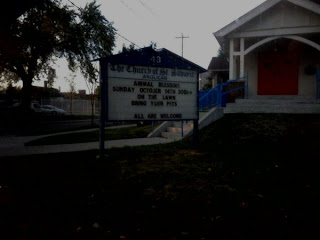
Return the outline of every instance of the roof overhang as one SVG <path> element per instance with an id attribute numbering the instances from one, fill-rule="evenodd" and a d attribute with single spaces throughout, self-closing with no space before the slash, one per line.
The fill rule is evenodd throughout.
<path id="1" fill-rule="evenodd" d="M 293 4 L 311 11 L 320 15 L 320 5 L 315 3 L 308 0 L 267 0 L 261 4 L 234 21 L 219 30 L 214 33 L 213 33 L 220 45 L 223 45 L 224 40 L 226 37 L 228 35 L 243 25 L 247 23 L 264 12 L 281 2 L 289 2 Z"/>

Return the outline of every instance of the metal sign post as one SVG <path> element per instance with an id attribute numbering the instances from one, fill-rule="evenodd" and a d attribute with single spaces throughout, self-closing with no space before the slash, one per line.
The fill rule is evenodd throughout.
<path id="1" fill-rule="evenodd" d="M 195 148 L 196 146 L 196 149 L 199 145 L 199 93 L 197 90 L 197 98 L 196 96 L 197 102 L 197 120 L 196 118 L 193 122 L 193 144 Z M 197 89 L 199 89 L 199 83 L 197 80 Z M 197 76 L 199 76 L 199 71 L 197 71 Z"/>
<path id="2" fill-rule="evenodd" d="M 106 112 L 107 102 L 106 104 L 107 97 L 105 93 L 107 92 L 107 84 L 108 74 L 107 69 L 102 65 L 107 64 L 103 61 L 100 61 L 100 105 L 99 130 L 100 128 L 99 135 L 99 147 L 100 153 L 99 155 L 100 159 L 106 158 L 105 157 L 104 151 L 105 147 L 105 128 L 106 116 Z"/>

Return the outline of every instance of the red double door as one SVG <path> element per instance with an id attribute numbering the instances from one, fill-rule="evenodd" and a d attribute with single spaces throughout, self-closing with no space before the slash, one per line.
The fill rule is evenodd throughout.
<path id="1" fill-rule="evenodd" d="M 272 52 L 268 53 L 259 53 L 258 74 L 258 95 L 298 95 L 298 85 L 299 65 L 298 58 L 297 54 L 293 53 L 281 53 Z"/>

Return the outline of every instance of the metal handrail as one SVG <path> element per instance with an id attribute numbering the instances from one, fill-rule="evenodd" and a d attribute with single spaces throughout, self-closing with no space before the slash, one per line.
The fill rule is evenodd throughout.
<path id="1" fill-rule="evenodd" d="M 319 92 L 320 88 L 319 90 L 320 86 L 320 82 L 319 84 L 320 78 L 320 71 L 317 71 L 316 76 L 316 99 L 319 99 Z"/>
<path id="2" fill-rule="evenodd" d="M 217 104 L 217 98 L 218 86 L 215 87 L 215 88 L 208 90 L 206 90 L 206 93 L 201 96 L 200 95 L 199 102 L 199 110 L 204 110 L 208 109 Z M 202 91 L 204 91 L 203 89 Z"/>
<path id="3" fill-rule="evenodd" d="M 245 97 L 248 98 L 248 75 L 237 79 L 229 80 L 228 81 L 223 83 L 217 84 L 217 86 L 210 90 L 201 90 L 204 91 L 208 91 L 203 94 L 199 94 L 199 106 L 199 110 L 206 110 L 212 108 L 213 106 L 224 107 L 225 107 L 227 101 L 226 98 L 227 97 L 229 93 L 239 91 L 245 89 Z M 235 88 L 230 90 L 224 91 L 225 86 L 226 87 L 231 83 L 237 82 L 241 82 L 241 80 L 245 82 L 244 86 Z"/>
<path id="4" fill-rule="evenodd" d="M 225 107 L 227 102 L 227 100 L 226 99 L 229 93 L 236 92 L 245 89 L 245 97 L 248 98 L 248 75 L 243 77 L 236 79 L 226 81 L 228 82 L 222 83 L 221 82 L 220 93 L 220 99 L 221 99 L 219 103 L 219 107 Z M 225 91 L 223 89 L 229 85 L 231 83 L 237 82 L 241 82 L 243 81 L 245 82 L 244 86 L 239 87 Z"/>

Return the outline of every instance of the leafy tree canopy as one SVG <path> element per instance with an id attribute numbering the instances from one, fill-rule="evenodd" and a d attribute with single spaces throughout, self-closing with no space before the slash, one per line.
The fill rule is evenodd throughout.
<path id="1" fill-rule="evenodd" d="M 132 42 L 128 47 L 124 44 L 123 43 L 122 50 L 122 51 L 117 52 L 119 53 L 124 53 L 129 52 L 135 50 L 135 46 Z"/>
<path id="2" fill-rule="evenodd" d="M 52 63 L 59 58 L 65 57 L 68 62 L 68 66 L 71 71 L 75 71 L 78 68 L 85 78 L 91 81 L 95 81 L 97 77 L 96 70 L 91 60 L 111 54 L 114 47 L 115 35 L 115 30 L 112 25 L 101 13 L 95 1 L 86 5 L 84 8 L 78 8 L 74 6 L 63 4 L 62 0 L 44 0 L 39 2 L 16 20 L 5 33 L 0 33 L 0 78 L 10 80 L 23 82 L 24 101 L 28 104 L 31 99 L 31 90 L 32 82 L 40 79 L 45 76 L 51 80 L 55 75 L 55 71 L 52 67 Z"/>
<path id="3" fill-rule="evenodd" d="M 219 48 L 217 54 L 218 57 L 223 59 L 227 59 L 227 55 L 225 51 L 220 47 Z"/>
<path id="4" fill-rule="evenodd" d="M 134 43 L 130 43 L 130 44 L 131 45 L 127 46 L 124 44 L 123 44 L 121 52 L 119 49 L 118 53 L 125 53 L 130 52 L 134 50 L 136 50 L 136 45 Z M 157 49 L 157 43 L 152 41 L 151 41 L 149 45 L 149 47 L 152 47 L 153 49 Z"/>

